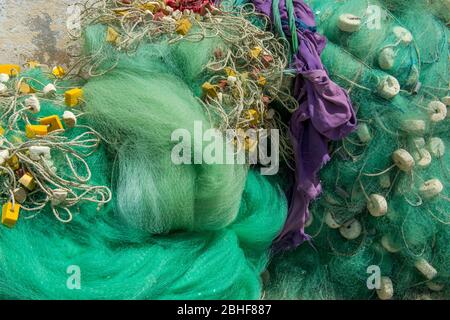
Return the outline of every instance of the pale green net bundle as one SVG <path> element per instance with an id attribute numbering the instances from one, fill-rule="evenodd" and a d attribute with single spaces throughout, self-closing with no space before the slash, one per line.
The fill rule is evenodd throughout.
<path id="1" fill-rule="evenodd" d="M 90 20 L 83 30 L 83 53 L 79 63 L 66 79 L 71 84 L 80 82 L 79 76 L 90 79 L 84 84 L 83 103 L 72 109 L 77 116 L 77 125 L 57 133 L 69 137 L 85 130 L 87 125 L 93 129 L 100 142 L 95 151 L 85 158 L 85 164 L 74 162 L 74 171 L 84 173 L 89 167 L 91 174 L 88 183 L 112 189 L 112 201 L 98 209 L 96 203 L 81 202 L 71 207 L 71 221 L 64 224 L 52 215 L 53 205 L 46 204 L 36 215 L 24 217 L 22 212 L 14 228 L 2 227 L 0 231 L 0 297 L 6 299 L 259 299 L 262 294 L 262 281 L 260 275 L 267 267 L 271 243 L 283 226 L 287 212 L 286 200 L 277 180 L 262 176 L 258 171 L 239 164 L 204 164 L 176 165 L 171 160 L 171 152 L 176 142 L 171 141 L 172 131 L 183 128 L 193 135 L 195 121 L 201 121 L 203 129 L 218 126 L 206 111 L 199 87 L 212 76 L 204 68 L 212 58 L 221 38 L 213 37 L 204 40 L 170 43 L 163 33 L 161 38 L 135 38 L 120 50 L 108 40 L 108 26 Z M 66 108 L 61 98 L 68 85 L 37 68 L 24 73 L 42 104 L 37 117 L 52 114 L 62 117 Z M 43 86 L 54 83 L 57 90 L 53 99 L 44 98 Z M 69 168 L 55 157 L 54 165 L 62 177 L 69 173 Z M 23 101 L 29 96 L 11 90 L 8 99 Z M 278 76 L 274 73 L 266 78 L 271 88 L 280 90 L 280 84 L 273 81 Z M 191 158 L 204 147 L 195 148 L 199 141 L 192 138 Z M 79 286 L 74 289 L 72 270 L 79 270 Z M 18 117 L 19 132 L 27 119 Z M 43 143 L 49 138 L 41 137 L 31 141 Z M 2 193 L 5 200 L 9 197 L 6 188 Z M 44 197 L 40 192 L 35 197 Z M 265 39 L 270 43 L 277 40 Z"/>
<path id="2" fill-rule="evenodd" d="M 370 298 L 391 299 L 449 299 L 450 228 L 449 175 L 449 118 L 447 114 L 449 99 L 448 29 L 443 21 L 445 17 L 434 15 L 445 1 L 348 1 L 319 1 L 308 1 L 316 15 L 318 30 L 330 40 L 321 57 L 332 79 L 348 90 L 357 113 L 359 125 L 357 131 L 342 141 L 332 145 L 332 161 L 320 172 L 324 191 L 320 199 L 311 207 L 312 217 L 306 230 L 312 237 L 311 244 L 306 243 L 294 252 L 287 253 L 275 259 L 270 268 L 272 276 L 266 292 L 270 298 L 309 299 L 366 299 Z M 370 287 L 371 266 L 379 267 L 381 278 L 379 290 Z"/>

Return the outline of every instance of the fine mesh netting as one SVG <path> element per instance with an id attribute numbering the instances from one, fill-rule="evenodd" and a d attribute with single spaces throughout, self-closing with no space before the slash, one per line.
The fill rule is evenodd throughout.
<path id="1" fill-rule="evenodd" d="M 0 297 L 7 299 L 258 299 L 261 295 L 261 273 L 267 268 L 271 243 L 283 226 L 287 212 L 287 202 L 279 179 L 262 176 L 258 169 L 242 164 L 199 164 L 177 165 L 170 159 L 175 142 L 171 140 L 172 131 L 183 128 L 193 135 L 195 122 L 200 122 L 204 129 L 221 126 L 216 122 L 220 117 L 209 117 L 202 99 L 201 84 L 212 75 L 203 69 L 213 57 L 218 44 L 223 43 L 220 37 L 213 35 L 203 40 L 170 42 L 164 31 L 160 36 L 130 40 L 129 46 L 120 50 L 108 41 L 111 31 L 106 20 L 86 23 L 83 29 L 83 52 L 80 65 L 85 73 L 69 73 L 64 81 L 39 68 L 21 72 L 22 79 L 34 87 L 35 95 L 41 102 L 41 111 L 36 116 L 19 118 L 16 132 L 23 130 L 24 123 L 48 115 L 63 117 L 63 111 L 71 110 L 77 115 L 77 124 L 50 135 L 34 138 L 34 143 L 47 141 L 56 136 L 72 137 L 91 127 L 102 141 L 94 152 L 85 158 L 86 167 L 74 160 L 72 169 L 59 162 L 52 149 L 55 170 L 63 177 L 72 171 L 84 174 L 83 170 L 90 169 L 89 185 L 99 185 L 112 190 L 112 200 L 98 209 L 96 203 L 78 203 L 70 208 L 72 217 L 70 223 L 61 223 L 51 211 L 58 205 L 47 204 L 34 215 L 22 212 L 13 228 L 2 227 L 0 231 Z M 82 103 L 70 109 L 64 106 L 62 95 L 66 89 L 75 85 L 84 85 Z M 80 287 L 73 291 L 68 284 L 74 266 L 80 269 Z M 29 96 L 10 89 L 5 98 L 20 103 Z M 46 97 L 41 90 L 51 82 L 58 88 L 54 98 Z M 266 77 L 267 87 L 279 88 L 276 72 Z M 202 152 L 204 147 L 195 148 L 199 141 L 192 138 L 193 146 L 188 158 L 195 158 L 196 152 Z M 271 35 L 263 40 L 283 49 Z M 35 198 L 41 200 L 47 196 L 38 187 Z M 9 141 L 13 130 L 3 123 Z M 11 104 L 1 103 L 5 114 Z M 14 88 L 15 77 L 8 82 L 8 87 Z M 236 12 L 235 22 L 245 19 Z M 168 35 L 175 29 L 168 25 Z M 224 35 L 232 35 L 231 31 L 224 31 Z M 113 7 L 116 1 L 107 1 Z M 5 188 L 4 197 L 10 197 Z"/>
<path id="2" fill-rule="evenodd" d="M 1 165 L 2 200 L 14 202 L 16 181 L 11 177 L 29 172 L 39 181 L 52 181 L 50 171 L 56 171 L 63 183 L 38 185 L 37 192 L 28 192 L 22 208 L 34 207 L 40 210 L 23 210 L 14 227 L 0 229 L 0 297 L 6 299 L 368 299 L 448 299 L 450 274 L 449 185 L 449 119 L 447 112 L 449 102 L 448 1 L 390 0 L 308 0 L 317 21 L 317 31 L 292 16 L 294 1 L 273 1 L 288 7 L 290 35 L 277 39 L 286 27 L 281 20 L 271 24 L 250 5 L 261 1 L 220 1 L 222 12 L 210 4 L 201 10 L 183 11 L 184 1 L 173 4 L 180 13 L 161 4 L 105 0 L 86 2 L 82 8 L 81 59 L 63 79 L 38 67 L 11 77 L 0 97 L 5 143 L 0 151 L 9 148 L 20 155 L 20 166 L 13 170 L 9 158 Z M 294 35 L 302 28 L 325 35 L 329 41 L 320 57 L 332 80 L 348 91 L 359 122 L 355 133 L 329 144 L 331 159 L 320 171 L 322 194 L 311 203 L 304 231 L 312 238 L 295 250 L 273 253 L 270 247 L 285 225 L 289 205 L 284 192 L 293 181 L 293 151 L 288 135 L 289 118 L 298 105 L 290 94 L 288 75 L 295 74 L 290 57 L 302 44 Z M 271 178 L 260 173 L 261 165 L 204 163 L 176 164 L 171 159 L 176 142 L 170 136 L 178 129 L 184 129 L 192 146 L 186 156 L 191 161 L 206 150 L 195 138 L 197 122 L 202 129 L 280 129 L 281 171 Z M 63 118 L 65 110 L 73 110 L 79 123 L 45 137 L 31 138 L 24 134 L 25 125 L 52 114 Z M 29 143 L 52 146 L 52 162 L 29 163 Z M 63 92 L 77 85 L 83 88 L 81 104 L 69 109 L 64 104 Z M 65 202 L 54 203 L 55 187 L 88 191 Z M 72 291 L 68 282 L 73 266 L 81 270 L 80 288 Z M 382 277 L 377 291 L 367 285 L 374 266 Z M 32 94 L 40 100 L 40 110 L 31 115 L 27 100 Z M 244 150 L 261 143 L 244 137 Z M 56 85 L 54 96 L 43 93 L 48 83 Z M 21 82 L 27 82 L 35 92 L 18 90 Z M 69 162 L 64 152 L 84 155 Z M 75 175 L 82 185 L 69 181 Z M 236 137 L 227 142 L 240 145 Z M 71 142 L 71 148 L 62 148 L 63 144 Z"/>

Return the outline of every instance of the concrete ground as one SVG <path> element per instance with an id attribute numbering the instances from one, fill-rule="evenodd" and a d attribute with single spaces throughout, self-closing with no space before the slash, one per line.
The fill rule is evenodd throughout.
<path id="1" fill-rule="evenodd" d="M 67 42 L 68 38 L 66 25 L 69 18 L 68 6 L 78 1 L 76 0 L 0 0 L 0 64 L 14 63 L 15 64 L 22 64 L 30 60 L 36 60 L 42 63 L 52 66 L 58 64 L 66 65 L 71 61 L 66 51 Z"/>

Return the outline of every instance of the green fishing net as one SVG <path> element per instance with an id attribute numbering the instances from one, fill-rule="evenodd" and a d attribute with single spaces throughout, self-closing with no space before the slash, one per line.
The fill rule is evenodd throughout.
<path id="1" fill-rule="evenodd" d="M 4 226 L 0 229 L 0 297 L 4 299 L 258 299 L 262 295 L 260 274 L 267 268 L 271 243 L 283 227 L 287 212 L 287 202 L 278 180 L 260 175 L 259 168 L 238 164 L 204 164 L 175 165 L 170 159 L 175 142 L 170 139 L 175 129 L 184 129 L 193 135 L 195 122 L 200 121 L 204 130 L 219 125 L 210 120 L 201 100 L 201 84 L 212 76 L 205 73 L 204 67 L 211 59 L 220 39 L 213 37 L 198 41 L 170 43 L 167 37 L 138 40 L 122 51 L 107 41 L 108 28 L 106 24 L 88 23 L 83 30 L 83 57 L 79 62 L 85 73 L 70 73 L 63 82 L 39 68 L 19 74 L 32 85 L 41 103 L 41 111 L 32 117 L 19 117 L 17 130 L 11 130 L 6 123 L 1 123 L 7 129 L 5 135 L 22 132 L 26 122 L 48 115 L 63 117 L 65 111 L 73 110 L 77 117 L 77 125 L 54 134 L 30 141 L 46 141 L 55 136 L 74 137 L 92 129 L 101 140 L 95 151 L 85 158 L 85 164 L 73 160 L 72 167 L 59 160 L 51 149 L 55 169 L 63 177 L 74 171 L 86 175 L 89 167 L 91 174 L 88 184 L 111 188 L 112 200 L 98 208 L 97 203 L 80 202 L 70 207 L 71 222 L 62 223 L 64 211 L 57 220 L 54 209 L 57 205 L 48 203 L 34 214 L 22 210 L 16 224 L 11 229 Z M 60 95 L 73 86 L 83 86 L 84 96 L 72 110 L 65 106 Z M 58 93 L 52 100 L 43 94 L 43 86 L 55 82 Z M 21 95 L 12 89 L 6 98 L 23 100 L 30 95 Z M 192 139 L 193 146 L 190 158 L 203 151 L 203 147 L 195 148 L 198 140 Z M 6 184 L 1 195 L 6 202 L 9 196 Z M 47 199 L 44 193 L 35 192 L 37 198 Z M 7 115 L 8 105 L 2 103 L 2 111 Z M 14 77 L 8 85 L 14 88 Z M 26 204 L 32 204 L 29 193 Z"/>
<path id="2" fill-rule="evenodd" d="M 347 1 L 307 0 L 315 12 L 319 32 L 329 39 L 321 58 L 332 79 L 349 91 L 358 119 L 358 128 L 355 133 L 331 146 L 332 160 L 320 171 L 324 194 L 311 206 L 312 217 L 306 230 L 313 240 L 293 252 L 277 257 L 270 266 L 271 280 L 266 290 L 268 298 L 315 299 L 358 299 L 379 298 L 384 299 L 449 298 L 449 284 L 450 207 L 448 190 L 449 184 L 449 156 L 447 148 L 449 141 L 449 119 L 447 115 L 449 87 L 448 30 L 444 23 L 446 11 L 437 18 L 434 14 L 446 5 L 445 1 Z M 369 285 L 374 265 L 380 271 L 381 283 L 377 290 Z"/>
<path id="3" fill-rule="evenodd" d="M 83 30 L 83 52 L 78 74 L 61 83 L 51 75 L 34 69 L 24 74 L 42 102 L 39 116 L 62 115 L 67 109 L 59 99 L 47 99 L 40 94 L 47 83 L 56 83 L 59 95 L 75 85 L 83 85 L 83 103 L 77 115 L 78 126 L 64 131 L 64 136 L 73 139 L 94 127 L 102 143 L 85 159 L 87 167 L 80 161 L 74 161 L 71 169 L 63 155 L 52 154 L 52 164 L 65 178 L 75 171 L 85 176 L 90 168 L 89 185 L 109 187 L 113 196 L 110 202 L 100 206 L 95 202 L 81 202 L 71 207 L 71 222 L 62 224 L 65 217 L 48 204 L 38 212 L 22 212 L 14 228 L 0 228 L 0 297 L 6 299 L 310 299 L 424 299 L 428 298 L 449 299 L 450 251 L 448 173 L 449 118 L 445 115 L 448 104 L 448 37 L 446 1 L 413 1 L 309 0 L 318 21 L 318 31 L 330 40 L 321 57 L 332 79 L 349 91 L 358 117 L 358 130 L 347 138 L 330 146 L 332 160 L 321 171 L 323 194 L 310 208 L 312 214 L 306 229 L 312 240 L 293 251 L 270 256 L 271 243 L 283 226 L 287 212 L 287 203 L 280 186 L 286 186 L 285 174 L 275 178 L 262 177 L 258 167 L 250 169 L 245 165 L 196 164 L 177 166 L 170 159 L 175 142 L 169 138 L 175 129 L 184 128 L 193 136 L 195 121 L 201 121 L 204 130 L 244 120 L 253 98 L 262 124 L 269 127 L 276 124 L 264 116 L 267 110 L 258 95 L 278 96 L 279 112 L 291 112 L 289 98 L 280 86 L 284 78 L 276 72 L 266 74 L 270 90 L 254 86 L 258 79 L 247 82 L 259 95 L 223 91 L 223 98 L 245 97 L 241 109 L 215 107 L 215 99 L 205 100 L 201 87 L 206 82 L 226 79 L 216 48 L 226 51 L 231 47 L 215 34 L 198 37 L 196 25 L 188 42 L 172 37 L 146 37 L 159 29 L 152 24 L 146 25 L 148 33 L 129 25 L 122 30 L 117 18 L 106 13 L 101 24 L 89 14 L 93 12 L 102 14 L 106 7 L 91 7 L 86 12 L 87 26 Z M 21 118 L 17 130 L 6 130 L 5 139 L 27 139 L 23 132 L 27 118 Z M 378 291 L 369 286 L 372 267 L 378 268 L 382 277 Z M 268 27 L 260 17 L 236 10 L 233 14 L 243 15 L 261 28 Z M 236 27 L 228 25 L 225 33 L 237 42 Z M 79 286 L 74 288 L 73 270 L 79 270 Z M 1 190 L 4 202 L 11 198 L 7 187 Z M 174 28 L 168 21 L 161 29 L 172 32 Z M 189 155 L 193 158 L 204 149 L 200 146 Z M 9 185 L 8 176 L 2 175 L 2 185 Z M 268 35 L 264 40 L 281 49 Z M 46 196 L 36 195 L 32 199 L 39 203 Z M 235 65 L 240 68 L 247 63 L 247 57 Z M 1 104 L 2 112 L 7 114 L 8 104 Z M 8 127 L 7 119 L 1 118 L 3 129 Z M 251 43 L 244 54 L 258 43 Z"/>
<path id="4" fill-rule="evenodd" d="M 196 233 L 178 232 L 168 235 L 152 236 L 147 232 L 131 227 L 117 213 L 123 199 L 119 191 L 107 208 L 98 211 L 94 205 L 78 205 L 71 223 L 64 224 L 55 219 L 48 207 L 30 220 L 22 217 L 12 230 L 5 227 L 1 231 L 0 292 L 1 298 L 16 299 L 210 299 L 258 298 L 260 294 L 260 273 L 264 270 L 268 260 L 268 247 L 282 226 L 287 210 L 283 192 L 274 184 L 254 171 L 249 171 L 244 192 L 235 189 L 230 194 L 231 198 L 242 197 L 240 210 L 236 209 L 237 220 L 229 227 L 215 231 Z M 113 163 L 120 161 L 102 147 L 87 159 L 92 175 L 90 184 L 111 185 Z M 79 267 L 81 278 L 79 289 L 71 290 L 68 284 L 71 266 Z M 60 113 L 61 109 L 51 104 L 43 104 L 42 108 L 51 113 Z M 133 207 L 136 214 L 152 208 L 138 208 L 136 202 L 129 200 L 126 204 Z M 177 206 L 176 193 L 172 190 L 171 205 Z M 179 174 L 172 183 L 174 187 L 182 182 Z M 142 161 L 135 163 L 128 159 L 128 166 L 142 165 Z M 55 160 L 55 165 L 59 170 L 64 169 Z M 129 190 L 137 197 L 136 190 Z M 228 197 L 222 192 L 222 197 Z"/>

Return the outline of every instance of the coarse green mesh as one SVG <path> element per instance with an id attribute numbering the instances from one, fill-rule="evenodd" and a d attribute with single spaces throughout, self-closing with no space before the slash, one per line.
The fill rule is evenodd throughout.
<path id="1" fill-rule="evenodd" d="M 308 243 L 274 260 L 270 267 L 271 277 L 266 289 L 266 298 L 318 299 L 362 299 L 377 298 L 377 293 L 367 288 L 368 266 L 380 266 L 381 275 L 392 280 L 395 299 L 450 299 L 449 254 L 450 239 L 449 154 L 445 148 L 450 144 L 449 117 L 445 116 L 449 101 L 449 70 L 448 29 L 443 22 L 443 13 L 438 18 L 433 15 L 446 5 L 449 1 L 372 1 L 350 0 L 346 1 L 308 0 L 315 13 L 319 32 L 329 39 L 321 58 L 332 79 L 349 91 L 358 117 L 358 130 L 347 138 L 331 145 L 332 159 L 321 172 L 323 195 L 311 207 L 313 219 L 306 230 L 312 237 L 313 250 Z M 388 207 L 386 215 L 376 217 L 370 214 L 367 207 L 373 194 L 385 197 Z M 361 19 L 361 26 L 355 32 L 344 32 L 338 27 L 341 14 L 353 14 Z M 394 164 L 392 154 L 401 147 L 414 158 L 414 166 L 404 171 Z M 354 221 L 352 228 L 359 222 L 362 230 L 354 240 L 344 238 L 345 229 Z M 392 98 L 383 93 L 382 86 L 395 84 L 396 78 L 402 90 Z M 430 179 L 437 189 L 429 198 L 423 188 Z M 327 216 L 334 219 L 336 229 L 329 227 Z M 422 273 L 417 266 L 428 266 Z"/>

